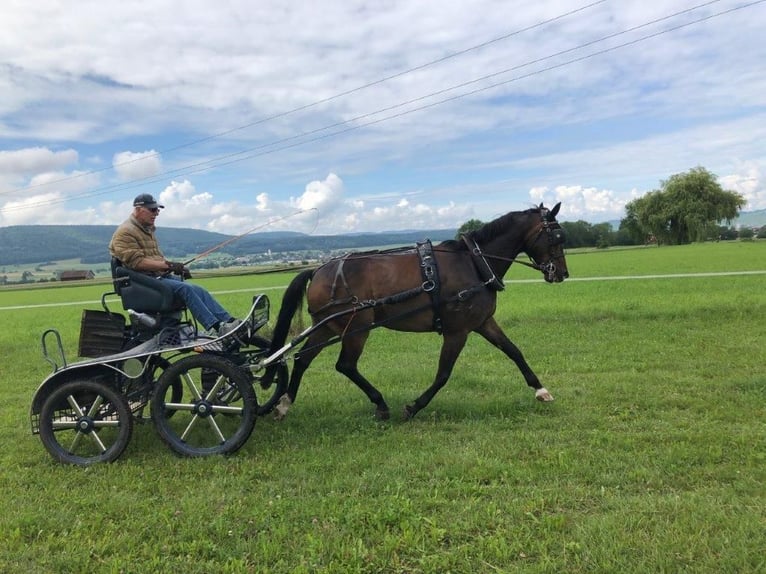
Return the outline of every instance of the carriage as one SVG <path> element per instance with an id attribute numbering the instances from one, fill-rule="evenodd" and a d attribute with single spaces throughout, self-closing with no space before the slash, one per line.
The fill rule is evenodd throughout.
<path id="1" fill-rule="evenodd" d="M 276 358 L 273 362 L 276 370 L 268 393 L 258 385 L 270 341 L 257 333 L 269 320 L 270 302 L 265 293 L 255 296 L 248 314 L 237 330 L 222 337 L 214 337 L 204 333 L 165 283 L 122 266 L 113 259 L 112 270 L 114 291 L 101 295 L 101 310 L 84 309 L 81 322 L 78 355 L 86 360 L 68 364 L 58 330 L 49 329 L 42 334 L 42 354 L 54 370 L 41 384 L 33 397 L 30 414 L 32 433 L 38 434 L 47 451 L 58 461 L 82 466 L 116 460 L 127 447 L 135 423 L 151 422 L 164 442 L 178 455 L 193 457 L 234 453 L 245 443 L 251 434 L 258 416 L 270 411 L 286 386 L 288 373 L 285 361 Z M 109 297 L 118 295 L 125 313 L 110 308 Z M 259 400 L 256 389 L 265 393 Z"/>
<path id="2" fill-rule="evenodd" d="M 412 248 L 349 254 L 298 274 L 286 288 L 271 341 L 257 333 L 268 322 L 270 303 L 266 295 L 257 295 L 246 318 L 235 332 L 216 338 L 200 333 L 194 321 L 182 320 L 181 311 L 161 281 L 113 264 L 114 292 L 102 296 L 103 311 L 84 311 L 80 337 L 79 356 L 92 358 L 67 366 L 58 332 L 52 329 L 43 334 L 43 353 L 54 369 L 34 394 L 31 411 L 32 429 L 57 461 L 82 465 L 116 460 L 128 445 L 134 421 L 150 418 L 161 438 L 179 455 L 195 457 L 236 452 L 248 440 L 258 416 L 275 410 L 275 418 L 283 418 L 296 398 L 303 374 L 323 348 L 338 341 L 341 347 L 335 369 L 352 381 L 375 406 L 375 417 L 387 420 L 390 410 L 381 393 L 358 371 L 358 362 L 370 331 L 380 326 L 399 331 L 440 333 L 443 342 L 436 375 L 430 387 L 404 409 L 405 420 L 413 417 L 428 404 L 447 381 L 470 332 L 479 334 L 514 362 L 539 401 L 554 400 L 494 318 L 497 292 L 504 288 L 502 279 L 514 261 L 541 271 L 546 283 L 558 283 L 569 277 L 563 249 L 564 231 L 555 219 L 561 204 L 549 209 L 542 206 L 504 215 L 457 239 L 434 246 L 427 240 Z M 291 322 L 305 296 L 313 324 L 287 342 Z M 117 293 L 130 319 L 109 309 L 105 297 Z M 45 340 L 55 336 L 62 365 L 52 359 Z M 288 373 L 286 355 L 293 354 L 293 371 Z M 531 263 L 515 259 L 523 252 L 530 256 Z"/>

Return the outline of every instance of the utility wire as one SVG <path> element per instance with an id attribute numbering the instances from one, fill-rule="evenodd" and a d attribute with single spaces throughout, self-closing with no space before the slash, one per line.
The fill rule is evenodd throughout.
<path id="1" fill-rule="evenodd" d="M 64 182 L 124 166 L 217 139 L 259 125 L 297 113 L 386 82 L 435 65 L 468 53 L 479 50 L 490 45 L 512 37 L 544 26 L 578 13 L 605 2 L 607 0 L 599 0 L 554 17 L 455 52 L 450 53 L 440 58 L 390 75 L 374 81 L 350 89 L 328 97 L 233 128 L 182 144 L 152 153 L 143 154 L 139 157 L 121 162 L 99 169 L 91 170 L 73 175 L 20 188 L 14 191 L 22 191 Z"/>
<path id="2" fill-rule="evenodd" d="M 197 169 L 184 171 L 185 174 L 197 173 L 216 167 L 221 167 L 256 157 L 273 153 L 344 134 L 359 129 L 404 116 L 491 89 L 576 63 L 626 47 L 718 17 L 762 3 L 766 0 L 758 0 L 709 15 L 626 42 L 514 77 L 387 116 L 279 147 L 254 153 L 249 153 L 261 148 L 276 145 L 338 127 L 413 103 L 420 101 L 512 71 L 622 35 L 714 3 L 720 0 L 714 0 L 650 22 L 624 30 L 564 51 L 498 72 L 393 106 L 321 128 L 264 145 L 189 166 Z M 29 207 L 54 204 L 108 193 L 112 189 L 107 187 L 106 191 L 98 190 L 62 199 L 19 206 L 15 209 L 24 209 Z M 163 180 L 170 171 L 150 178 L 116 186 L 123 190 Z M 5 208 L 9 211 L 15 208 Z"/>

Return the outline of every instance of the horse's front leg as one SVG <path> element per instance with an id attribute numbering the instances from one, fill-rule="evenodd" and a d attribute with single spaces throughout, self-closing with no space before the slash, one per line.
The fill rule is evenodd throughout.
<path id="1" fill-rule="evenodd" d="M 445 385 L 451 374 L 456 361 L 466 342 L 468 333 L 462 332 L 460 333 L 444 334 L 437 373 L 434 381 L 430 387 L 411 404 L 404 407 L 404 419 L 411 419 L 422 409 L 428 405 L 438 391 Z"/>
<path id="2" fill-rule="evenodd" d="M 300 350 L 296 353 L 292 371 L 287 389 L 285 393 L 280 399 L 274 410 L 274 419 L 279 420 L 284 419 L 297 397 L 303 375 L 314 359 L 323 349 L 325 343 L 332 334 L 331 332 L 324 328 L 320 328 L 309 336 Z"/>
<path id="3" fill-rule="evenodd" d="M 517 366 L 524 377 L 527 384 L 535 390 L 535 397 L 539 400 L 545 402 L 554 401 L 553 397 L 546 388 L 542 386 L 538 378 L 527 363 L 518 347 L 510 341 L 492 316 L 478 328 L 475 331 L 481 335 L 492 344 L 503 351 Z"/>

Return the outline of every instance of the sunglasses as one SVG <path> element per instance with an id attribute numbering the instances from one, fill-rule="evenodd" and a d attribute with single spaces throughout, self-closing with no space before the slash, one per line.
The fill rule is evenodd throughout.
<path id="1" fill-rule="evenodd" d="M 143 208 L 152 213 L 157 214 L 160 212 L 160 208 L 157 207 L 153 208 L 147 208 L 145 207 Z"/>

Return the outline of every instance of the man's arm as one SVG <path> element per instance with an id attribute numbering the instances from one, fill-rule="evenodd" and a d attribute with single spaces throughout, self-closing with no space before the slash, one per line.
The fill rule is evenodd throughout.
<path id="1" fill-rule="evenodd" d="M 133 269 L 144 272 L 157 272 L 162 273 L 172 270 L 169 262 L 163 259 L 148 258 L 144 258 L 137 261 L 133 268 Z"/>

